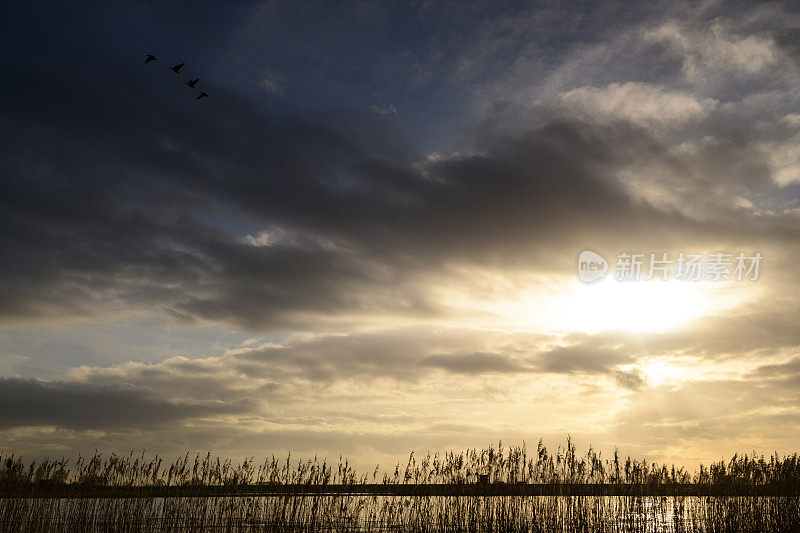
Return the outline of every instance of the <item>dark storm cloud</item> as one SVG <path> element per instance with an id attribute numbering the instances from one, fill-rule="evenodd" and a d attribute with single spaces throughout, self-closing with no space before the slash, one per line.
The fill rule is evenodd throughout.
<path id="1" fill-rule="evenodd" d="M 5 113 L 0 134 L 4 139 L 3 220 L 3 295 L 0 310 L 8 318 L 97 313 L 103 299 L 111 295 L 126 302 L 167 308 L 176 318 L 230 322 L 257 329 L 304 322 L 304 314 L 372 311 L 434 313 L 437 307 L 414 288 L 415 277 L 455 261 L 492 266 L 558 268 L 591 237 L 597 243 L 623 234 L 628 242 L 640 242 L 657 227 L 670 226 L 677 234 L 698 228 L 689 220 L 635 203 L 607 177 L 614 169 L 635 157 L 657 157 L 660 149 L 643 131 L 629 125 L 597 127 L 584 123 L 554 123 L 517 139 L 494 142 L 490 152 L 429 163 L 395 140 L 396 131 L 370 117 L 354 117 L 347 128 L 320 117 L 278 116 L 221 91 L 204 109 L 189 108 L 161 97 L 153 86 L 94 88 L 72 106 L 55 105 L 46 80 L 38 80 L 33 90 L 16 87 L 17 105 Z M 316 236 L 311 241 L 281 239 L 256 247 L 260 231 Z M 406 297 L 384 302 L 368 296 L 390 285 Z M 60 101 L 76 99 L 84 87 L 61 88 Z"/>
<path id="2" fill-rule="evenodd" d="M 215 403 L 196 404 L 167 402 L 153 397 L 152 391 L 117 387 L 105 387 L 69 381 L 47 382 L 31 379 L 0 378 L 0 426 L 6 428 L 25 426 L 54 426 L 78 430 L 160 426 L 184 419 L 240 412 L 245 407 L 241 401 L 222 404 Z"/>
<path id="3" fill-rule="evenodd" d="M 789 2 L 607 3 L 517 5 L 492 3 L 346 4 L 268 3 L 235 7 L 116 4 L 112 7 L 0 5 L 0 39 L 5 45 L 0 104 L 0 316 L 4 322 L 40 321 L 29 344 L 4 347 L 3 369 L 44 368 L 57 356 L 71 378 L 48 382 L 19 379 L 0 380 L 1 428 L 14 428 L 0 444 L 23 448 L 66 446 L 176 449 L 204 445 L 251 454 L 281 446 L 302 450 L 393 452 L 451 442 L 449 434 L 480 441 L 492 432 L 574 431 L 575 420 L 589 432 L 611 434 L 622 444 L 640 443 L 645 453 L 660 445 L 680 454 L 693 442 L 750 434 L 780 446 L 796 441 L 798 373 L 798 225 L 797 6 Z M 526 318 L 441 296 L 442 285 L 468 300 L 513 300 L 524 288 L 552 287 L 574 272 L 576 253 L 587 248 L 611 254 L 623 251 L 761 250 L 767 258 L 762 280 L 747 287 L 759 298 L 664 332 L 524 333 Z M 213 337 L 198 347 L 177 339 L 170 326 L 125 341 L 127 351 L 103 358 L 115 348 L 96 334 L 97 355 L 43 348 L 37 334 L 53 322 L 91 317 L 100 330 L 118 317 L 161 321 L 165 313 L 176 321 L 217 323 L 271 334 L 210 358 L 244 339 Z M 166 65 L 183 55 L 211 97 L 199 103 Z M 521 312 L 545 319 L 549 309 L 533 300 Z M 148 341 L 150 354 L 169 344 L 163 353 L 145 358 L 135 350 Z M 159 54 L 159 63 L 142 64 L 147 52 Z"/>
<path id="4" fill-rule="evenodd" d="M 794 28 L 787 28 L 776 31 L 774 35 L 775 42 L 778 46 L 781 49 L 793 59 L 800 62 L 800 28 Z"/>
<path id="5" fill-rule="evenodd" d="M 447 312 L 424 290 L 424 277 L 458 264 L 564 272 L 582 247 L 613 243 L 615 249 L 649 246 L 653 240 L 713 240 L 721 236 L 765 236 L 779 223 L 793 240 L 798 232 L 784 221 L 756 219 L 731 209 L 727 202 L 732 193 L 753 193 L 766 186 L 765 155 L 747 144 L 720 141 L 684 157 L 672 155 L 646 128 L 622 121 L 598 124 L 589 116 L 579 121 L 551 112 L 548 122 L 520 135 L 481 134 L 472 153 L 428 159 L 405 141 L 410 136 L 389 119 L 368 113 L 333 111 L 326 116 L 284 107 L 277 111 L 213 84 L 214 98 L 197 105 L 162 64 L 144 66 L 138 58 L 82 54 L 81 46 L 61 43 L 62 48 L 35 47 L 19 58 L 6 58 L 7 78 L 2 97 L 0 184 L 2 238 L 0 317 L 17 320 L 98 315 L 109 301 L 166 311 L 179 320 L 223 322 L 260 330 L 317 323 L 324 317 L 373 314 L 431 316 Z M 614 179 L 619 171 L 644 161 L 662 170 L 656 178 L 642 177 L 677 192 L 679 202 L 711 204 L 716 220 L 699 222 L 676 210 L 658 209 L 635 198 Z M 731 182 L 730 190 L 713 196 L 697 194 L 717 178 Z M 746 176 L 754 182 L 740 187 L 741 176 L 735 168 L 757 169 Z M 731 226 L 731 213 L 741 222 Z"/>
<path id="6" fill-rule="evenodd" d="M 534 150 L 521 161 L 464 160 L 435 170 L 447 183 L 426 179 L 412 169 L 413 153 L 396 154 L 381 146 L 359 147 L 345 132 L 328 129 L 324 123 L 260 114 L 259 121 L 246 119 L 256 112 L 231 97 L 225 110 L 169 110 L 170 103 L 147 97 L 149 112 L 129 103 L 113 108 L 114 125 L 102 123 L 111 110 L 98 108 L 94 101 L 113 106 L 105 91 L 92 97 L 92 107 L 55 105 L 43 79 L 39 90 L 15 95 L 30 101 L 5 112 L 2 133 L 5 147 L 3 191 L 4 255 L 2 312 L 9 317 L 89 313 L 109 291 L 128 301 L 143 301 L 167 306 L 183 316 L 237 322 L 253 327 L 288 321 L 295 312 L 357 308 L 359 291 L 404 277 L 404 270 L 447 253 L 474 256 L 480 246 L 507 248 L 527 230 L 511 224 L 515 214 L 529 213 L 552 217 L 558 207 L 544 201 L 561 195 L 545 181 L 558 175 L 563 188 L 582 190 L 610 207 L 626 201 L 609 193 L 560 156 L 547 154 L 548 142 L 567 143 L 576 135 L 567 127 L 544 133 L 517 152 Z M 343 249 L 310 249 L 285 246 L 253 247 L 239 242 L 234 234 L 276 225 L 318 234 L 345 245 Z M 237 130 L 220 131 L 221 113 L 235 114 L 242 125 Z M 523 165 L 531 163 L 552 177 L 527 177 Z M 501 172 L 507 188 L 486 182 L 486 173 Z M 142 116 L 172 115 L 171 123 L 149 124 Z M 142 96 L 118 86 L 123 101 L 134 102 Z M 62 102 L 85 88 L 61 89 Z"/>

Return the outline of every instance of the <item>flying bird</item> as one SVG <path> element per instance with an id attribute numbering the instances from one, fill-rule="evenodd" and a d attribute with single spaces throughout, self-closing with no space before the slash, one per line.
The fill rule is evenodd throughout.
<path id="1" fill-rule="evenodd" d="M 181 68 L 187 63 L 184 62 L 170 67 L 170 69 L 176 73 L 180 73 Z"/>
<path id="2" fill-rule="evenodd" d="M 148 54 L 145 59 L 145 64 L 149 63 L 149 62 L 157 60 L 157 57 L 152 54 Z"/>
<path id="3" fill-rule="evenodd" d="M 208 94 L 204 92 L 201 92 L 199 96 L 196 97 L 197 100 L 208 97 Z"/>
<path id="4" fill-rule="evenodd" d="M 199 80 L 199 78 L 197 78 L 184 83 L 188 86 L 192 88 L 194 88 L 197 83 Z"/>

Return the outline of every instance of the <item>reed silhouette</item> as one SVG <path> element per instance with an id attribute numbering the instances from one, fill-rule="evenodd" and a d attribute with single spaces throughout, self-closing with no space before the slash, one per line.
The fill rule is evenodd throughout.
<path id="1" fill-rule="evenodd" d="M 797 454 L 786 456 L 735 455 L 729 460 L 706 465 L 691 473 L 680 467 L 621 456 L 615 451 L 606 458 L 591 448 L 579 456 L 571 439 L 551 452 L 540 442 L 530 453 L 525 445 L 506 447 L 501 443 L 482 449 L 409 456 L 407 463 L 383 472 L 380 467 L 360 474 L 342 457 L 335 464 L 316 458 L 305 460 L 271 457 L 258 463 L 251 459 L 236 462 L 211 455 L 185 455 L 170 464 L 157 455 L 138 454 L 80 457 L 73 461 L 48 459 L 27 463 L 15 454 L 2 458 L 0 477 L 0 530 L 5 531 L 199 531 L 217 529 L 229 531 L 630 531 L 795 531 L 800 529 L 800 464 Z"/>

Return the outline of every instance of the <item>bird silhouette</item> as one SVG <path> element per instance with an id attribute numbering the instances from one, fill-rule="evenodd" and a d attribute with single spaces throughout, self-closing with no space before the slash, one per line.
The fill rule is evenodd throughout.
<path id="1" fill-rule="evenodd" d="M 208 97 L 208 94 L 204 92 L 201 92 L 199 96 L 196 97 L 197 100 Z"/>
<path id="2" fill-rule="evenodd" d="M 176 73 L 180 73 L 181 68 L 187 63 L 184 62 L 170 67 L 170 69 Z"/>
<path id="3" fill-rule="evenodd" d="M 157 57 L 152 54 L 148 54 L 145 59 L 145 64 L 149 63 L 149 62 L 157 60 Z"/>
<path id="4" fill-rule="evenodd" d="M 184 83 L 188 86 L 192 88 L 194 88 L 197 83 L 199 80 L 199 78 L 197 78 Z"/>

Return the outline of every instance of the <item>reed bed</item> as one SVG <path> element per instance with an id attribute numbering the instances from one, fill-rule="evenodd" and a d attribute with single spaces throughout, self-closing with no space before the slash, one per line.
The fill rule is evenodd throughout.
<path id="1" fill-rule="evenodd" d="M 161 457 L 139 454 L 80 457 L 73 461 L 50 459 L 27 463 L 15 455 L 0 456 L 0 531 L 28 532 L 61 531 L 91 532 L 114 531 L 306 531 L 378 532 L 391 531 L 432 532 L 534 532 L 588 531 L 615 532 L 695 531 L 710 532 L 742 531 L 763 532 L 800 531 L 800 462 L 797 455 L 783 456 L 738 455 L 689 473 L 682 468 L 619 456 L 616 451 L 606 458 L 591 449 L 579 456 L 570 440 L 551 453 L 541 442 L 529 454 L 526 445 L 504 447 L 502 443 L 485 449 L 410 456 L 406 463 L 383 472 L 379 466 L 367 473 L 357 473 L 344 458 L 332 464 L 323 459 L 297 460 L 271 457 L 259 463 L 251 459 L 235 462 L 208 454 L 182 457 L 168 464 Z M 597 489 L 597 494 L 545 496 L 489 494 L 494 487 L 541 486 L 570 488 L 577 485 Z M 411 496 L 365 494 L 363 487 L 421 487 Z M 438 494 L 429 487 L 484 487 L 468 494 Z M 606 496 L 608 487 L 642 487 L 639 494 Z M 246 493 L 254 487 L 282 489 L 269 495 Z M 688 495 L 681 487 L 713 495 Z"/>

